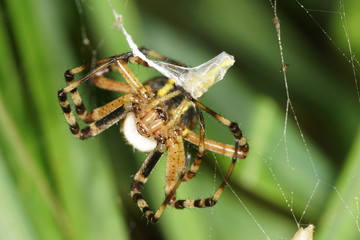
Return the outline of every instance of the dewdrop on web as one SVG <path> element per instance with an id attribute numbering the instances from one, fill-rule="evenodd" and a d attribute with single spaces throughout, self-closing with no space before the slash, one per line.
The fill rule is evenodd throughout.
<path id="1" fill-rule="evenodd" d="M 233 65 L 235 61 L 233 56 L 223 52 L 212 59 L 196 67 L 190 68 L 159 61 L 149 59 L 140 51 L 130 35 L 127 32 L 123 23 L 122 16 L 113 10 L 114 15 L 116 19 L 114 26 L 122 32 L 125 37 L 134 56 L 138 57 L 145 61 L 150 66 L 154 68 L 165 76 L 173 80 L 177 86 L 181 87 L 193 97 L 196 99 L 200 97 L 213 85 L 218 81 L 222 80 L 228 69 Z"/>

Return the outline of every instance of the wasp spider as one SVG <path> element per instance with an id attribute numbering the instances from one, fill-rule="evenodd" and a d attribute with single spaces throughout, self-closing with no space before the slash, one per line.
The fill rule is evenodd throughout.
<path id="1" fill-rule="evenodd" d="M 73 135 L 80 139 L 85 139 L 95 136 L 124 118 L 124 123 L 123 131 L 128 141 L 136 148 L 144 152 L 149 152 L 148 156 L 135 176 L 131 188 L 131 196 L 148 220 L 153 223 L 157 222 L 167 205 L 180 209 L 187 208 L 203 208 L 215 205 L 223 190 L 234 168 L 237 158 L 244 159 L 248 152 L 249 147 L 237 124 L 221 116 L 201 103 L 182 88 L 176 85 L 172 80 L 165 77 L 154 78 L 142 84 L 127 66 L 131 63 L 149 67 L 147 63 L 138 57 L 134 57 L 131 52 L 100 60 L 94 63 L 67 70 L 65 74 L 67 86 L 58 92 L 59 102 Z M 223 181 L 213 196 L 205 199 L 191 200 L 177 200 L 175 195 L 177 189 L 182 181 L 188 181 L 194 177 L 203 159 L 205 149 L 231 157 L 232 161 L 228 171 Z M 166 165 L 165 200 L 156 212 L 152 211 L 142 196 L 141 191 L 150 174 L 165 151 L 168 151 Z M 90 79 L 98 87 L 106 90 L 127 93 L 115 100 L 91 111 L 87 112 L 76 87 Z M 235 139 L 234 146 L 213 141 L 205 138 L 205 126 L 202 110 L 208 113 L 229 128 Z M 185 140 L 197 146 L 197 155 L 191 166 L 187 168 L 189 159 L 185 158 L 184 141 Z M 175 61 L 167 58 L 151 50 L 141 48 L 141 52 L 149 57 L 179 65 L 185 66 Z M 76 113 L 81 120 L 89 125 L 81 129 L 66 97 L 69 92 L 75 107 Z M 127 83 L 115 81 L 105 77 L 109 72 L 114 70 L 119 71 Z M 91 68 L 93 69 L 77 80 L 74 80 L 74 75 Z M 192 132 L 199 122 L 200 134 Z"/>

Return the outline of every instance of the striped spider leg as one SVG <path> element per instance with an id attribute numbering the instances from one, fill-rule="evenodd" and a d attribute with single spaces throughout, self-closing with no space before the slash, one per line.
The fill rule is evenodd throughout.
<path id="1" fill-rule="evenodd" d="M 91 64 L 68 70 L 64 74 L 68 86 L 58 92 L 58 98 L 62 109 L 71 131 L 77 138 L 85 139 L 96 135 L 123 119 L 123 132 L 128 141 L 136 148 L 149 154 L 137 173 L 131 186 L 131 196 L 148 220 L 153 223 L 157 222 L 167 205 L 180 209 L 185 208 L 199 208 L 213 206 L 220 196 L 233 170 L 237 158 L 245 158 L 248 152 L 248 146 L 237 124 L 226 119 L 208 108 L 192 97 L 184 90 L 176 85 L 172 80 L 163 77 L 151 79 L 143 85 L 136 77 L 128 67 L 129 62 L 149 67 L 146 62 L 129 52 L 104 59 Z M 205 199 L 193 200 L 176 200 L 176 191 L 182 181 L 187 181 L 193 178 L 198 170 L 204 156 L 205 149 L 228 156 L 233 159 L 229 169 L 223 181 L 213 197 Z M 149 176 L 165 151 L 169 151 L 166 162 L 165 200 L 156 212 L 152 211 L 142 196 L 141 191 Z M 98 87 L 106 90 L 129 93 L 88 113 L 77 90 L 78 86 L 89 79 Z M 235 138 L 234 146 L 216 142 L 205 138 L 205 123 L 201 110 L 208 112 L 231 130 Z M 198 154 L 188 170 L 189 159 L 185 159 L 184 140 L 198 146 Z M 169 62 L 181 66 L 185 66 L 153 51 L 142 48 L 142 52 L 150 57 Z M 89 125 L 81 130 L 67 98 L 67 93 L 70 93 L 75 106 L 75 111 L 79 118 Z M 112 80 L 106 77 L 106 74 L 113 70 L 119 71 L 127 83 Z M 75 82 L 74 75 L 90 68 L 94 68 Z M 200 136 L 192 131 L 199 121 Z"/>
<path id="2" fill-rule="evenodd" d="M 115 100 L 101 107 L 95 109 L 91 112 L 87 113 L 82 100 L 77 89 L 78 86 L 86 81 L 90 78 L 97 78 L 96 74 L 100 72 L 104 72 L 112 66 L 117 59 L 124 59 L 129 57 L 129 53 L 117 56 L 108 58 L 96 62 L 92 64 L 86 65 L 72 69 L 67 70 L 64 75 L 68 86 L 58 92 L 58 98 L 62 109 L 71 131 L 77 138 L 84 139 L 94 136 L 106 129 L 117 122 L 125 116 L 129 110 L 130 106 L 131 95 L 126 95 Z M 86 123 L 91 123 L 86 127 L 81 130 L 67 98 L 67 93 L 70 93 L 74 103 L 77 115 Z M 98 66 L 97 67 L 81 78 L 74 82 L 74 75 L 94 66 Z"/>

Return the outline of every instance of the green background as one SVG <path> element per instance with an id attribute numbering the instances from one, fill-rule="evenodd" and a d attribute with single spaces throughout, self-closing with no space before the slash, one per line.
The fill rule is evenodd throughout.
<path id="1" fill-rule="evenodd" d="M 304 228 L 310 223 L 315 224 L 315 239 L 359 239 L 360 155 L 360 103 L 350 59 L 348 43 L 343 27 L 346 23 L 353 54 L 360 56 L 360 34 L 356 29 L 360 22 L 360 4 L 358 0 L 330 1 L 300 1 L 306 8 L 320 10 L 307 12 L 295 1 L 278 1 L 277 12 L 281 25 L 282 45 L 288 69 L 286 73 L 291 101 L 301 128 L 300 133 L 290 108 L 284 138 L 284 127 L 287 100 L 276 32 L 272 20 L 275 16 L 269 1 L 231 0 L 221 2 L 213 0 L 145 1 L 112 2 L 118 11 L 124 13 L 125 26 L 138 45 L 148 47 L 192 66 L 199 65 L 224 50 L 235 56 L 236 62 L 224 78 L 204 95 L 202 102 L 224 116 L 239 123 L 249 143 L 251 152 L 246 160 L 239 160 L 229 184 L 233 191 L 227 188 L 215 208 L 176 210 L 168 207 L 157 225 L 149 224 L 128 195 L 132 178 L 147 155 L 134 151 L 126 142 L 117 125 L 92 139 L 81 141 L 72 136 L 58 104 L 56 92 L 65 86 L 63 74 L 68 69 L 129 50 L 123 36 L 112 27 L 114 19 L 107 1 L 81 1 L 82 15 L 74 1 L 52 0 L 1 0 L 0 8 L 0 239 L 237 239 L 291 239 L 297 229 L 296 221 Z M 188 183 L 182 184 L 177 196 L 185 198 L 209 197 L 219 185 L 230 162 L 229 158 L 209 153 L 196 178 Z M 164 198 L 164 181 L 165 159 L 163 159 L 151 176 L 143 194 L 154 210 Z M 90 83 L 80 88 L 89 109 L 103 104 L 114 98 L 113 94 L 96 90 Z M 207 116 L 206 137 L 232 144 L 232 137 L 226 128 Z M 155 72 L 135 66 L 134 71 L 142 82 Z M 84 44 L 82 34 L 85 30 L 91 45 Z M 359 83 L 359 64 L 355 62 L 355 72 Z M 340 17 L 346 13 L 346 22 Z M 343 13 L 340 2 L 346 7 Z"/>

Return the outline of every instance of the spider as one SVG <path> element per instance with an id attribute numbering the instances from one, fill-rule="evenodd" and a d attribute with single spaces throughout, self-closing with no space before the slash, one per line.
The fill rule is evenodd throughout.
<path id="1" fill-rule="evenodd" d="M 149 67 L 147 63 L 139 57 L 135 57 L 132 52 L 129 52 L 100 60 L 94 63 L 67 70 L 64 74 L 67 86 L 58 92 L 59 102 L 72 133 L 76 137 L 83 140 L 96 135 L 123 119 L 123 132 L 128 141 L 138 150 L 149 153 L 136 175 L 131 186 L 131 196 L 150 223 L 156 223 L 167 205 L 178 209 L 189 208 L 202 208 L 212 206 L 216 204 L 234 168 L 237 158 L 244 159 L 247 155 L 249 147 L 237 123 L 228 120 L 207 107 L 193 97 L 183 88 L 176 85 L 172 80 L 165 77 L 154 78 L 142 84 L 128 67 L 129 63 L 138 64 Z M 198 170 L 205 153 L 205 149 L 233 158 L 228 171 L 219 187 L 212 197 L 204 199 L 190 200 L 176 200 L 176 191 L 182 181 L 187 181 L 193 178 Z M 166 163 L 165 200 L 155 213 L 151 210 L 141 194 L 142 187 L 146 182 L 150 174 L 161 157 L 167 151 L 168 153 Z M 88 113 L 76 87 L 90 79 L 96 87 L 111 91 L 122 92 L 126 94 Z M 229 145 L 213 141 L 205 138 L 205 125 L 202 110 L 208 113 L 229 128 L 235 139 L 235 145 Z M 185 157 L 184 140 L 198 146 L 197 156 L 188 169 L 189 158 Z M 140 51 L 146 56 L 180 66 L 185 66 L 154 51 L 141 47 Z M 106 77 L 109 72 L 118 70 L 126 82 L 115 81 Z M 75 116 L 75 112 L 80 119 L 88 125 L 81 130 Z M 74 75 L 92 68 L 89 72 L 77 80 L 74 80 Z M 72 112 L 67 96 L 69 92 L 76 109 Z M 193 132 L 198 123 L 200 128 L 200 135 Z"/>

